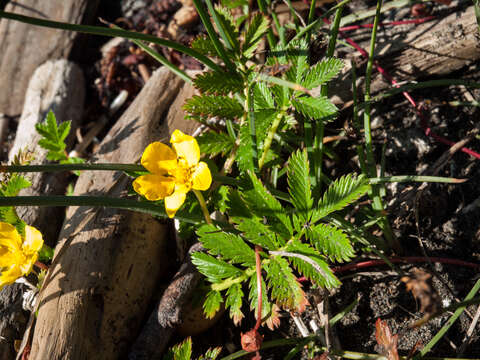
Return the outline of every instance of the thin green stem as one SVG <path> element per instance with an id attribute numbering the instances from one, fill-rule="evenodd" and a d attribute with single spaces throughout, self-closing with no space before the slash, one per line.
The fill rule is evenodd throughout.
<path id="1" fill-rule="evenodd" d="M 259 170 L 261 170 L 265 162 L 267 155 L 272 143 L 275 134 L 283 118 L 285 113 L 283 109 L 277 115 L 273 121 L 266 137 L 264 142 L 264 146 L 263 151 L 261 157 L 259 161 Z"/>
<path id="2" fill-rule="evenodd" d="M 0 18 L 4 18 L 43 27 L 58 29 L 103 36 L 126 38 L 132 40 L 139 40 L 153 43 L 179 51 L 193 57 L 213 70 L 221 71 L 220 67 L 207 57 L 190 48 L 178 43 L 156 37 L 151 35 L 118 29 L 112 29 L 103 27 L 82 25 L 72 24 L 61 22 L 47 20 L 26 16 L 8 12 L 0 11 Z"/>
<path id="3" fill-rule="evenodd" d="M 253 93 L 253 85 L 249 85 L 246 90 L 246 100 L 245 107 L 248 112 L 247 118 L 249 127 L 251 141 L 252 155 L 252 159 L 254 168 L 258 167 L 257 141 L 256 135 L 255 118 L 254 106 Z"/>
<path id="4" fill-rule="evenodd" d="M 442 177 L 432 176 L 402 175 L 404 176 L 397 176 L 377 177 L 369 179 L 370 184 L 374 185 L 379 184 L 390 182 L 423 182 L 446 183 L 462 183 L 467 181 L 467 179 L 462 179 Z"/>
<path id="5" fill-rule="evenodd" d="M 454 313 L 447 322 L 437 333 L 430 341 L 430 342 L 425 345 L 418 355 L 417 355 L 412 359 L 417 360 L 421 358 L 431 350 L 436 344 L 445 334 L 466 308 L 466 305 L 457 308 Z M 476 294 L 480 289 L 480 279 L 479 279 L 465 298 L 465 302 L 466 301 L 473 299 Z"/>
<path id="6" fill-rule="evenodd" d="M 0 197 L 0 206 L 77 206 L 100 207 L 106 207 L 130 210 L 149 214 L 161 217 L 168 218 L 165 212 L 164 207 L 152 202 L 142 202 L 134 200 L 109 197 L 95 196 L 15 196 L 13 197 Z M 201 218 L 174 216 L 179 220 L 190 223 L 197 224 L 201 222 Z"/>
<path id="7" fill-rule="evenodd" d="M 193 190 L 194 193 L 197 198 L 198 201 L 203 213 L 205 220 L 207 224 L 212 224 L 212 220 L 209 213 L 205 200 L 200 190 Z"/>
<path id="8" fill-rule="evenodd" d="M 311 0 L 310 8 L 309 9 L 308 20 L 307 25 L 312 23 L 315 15 L 316 1 L 317 0 Z M 311 31 L 308 31 L 307 34 L 307 42 L 310 43 L 311 37 Z"/>
<path id="9" fill-rule="evenodd" d="M 315 136 L 313 144 L 313 155 L 314 175 L 316 179 L 316 186 L 313 187 L 313 195 L 314 199 L 318 199 L 321 194 L 322 164 L 323 160 L 324 146 L 323 140 L 324 134 L 324 124 L 322 120 L 315 122 Z M 343 5 L 337 8 L 334 21 L 332 25 L 329 42 L 326 54 L 326 58 L 332 57 L 335 49 L 339 26 L 340 21 L 343 9 Z M 328 96 L 328 87 L 326 84 L 322 86 L 320 91 L 322 96 Z"/>
<path id="10" fill-rule="evenodd" d="M 227 67 L 230 71 L 235 72 L 235 66 L 231 61 L 223 45 L 218 38 L 218 35 L 215 31 L 210 21 L 210 18 L 208 13 L 203 6 L 201 0 L 193 0 L 194 5 L 199 15 L 201 20 L 205 27 L 209 36 L 212 41 L 215 48 L 220 57 L 224 62 Z"/>
<path id="11" fill-rule="evenodd" d="M 269 44 L 270 49 L 274 49 L 276 43 L 272 28 L 269 26 L 267 33 L 267 40 Z M 257 2 L 260 10 L 265 17 L 269 17 L 269 14 L 267 9 L 267 5 L 265 1 L 266 0 L 258 0 Z M 275 15 L 274 20 L 274 24 L 277 28 L 277 30 L 280 36 L 281 28 L 281 27 L 278 21 L 278 17 L 277 19 Z"/>
<path id="12" fill-rule="evenodd" d="M 364 115 L 364 127 L 367 170 L 370 178 L 374 178 L 377 176 L 376 165 L 373 152 L 371 128 L 371 109 L 370 107 L 371 79 L 373 67 L 377 32 L 382 6 L 382 0 L 378 0 L 377 3 L 376 12 L 371 36 L 370 49 L 365 78 L 365 93 L 364 97 L 366 104 Z M 384 233 L 385 238 L 391 248 L 393 248 L 397 253 L 401 253 L 401 246 L 394 238 L 390 225 L 386 216 L 382 216 L 382 220 L 379 223 Z M 372 205 L 373 209 L 380 212 L 384 209 L 381 197 L 380 196 L 380 190 L 378 186 L 372 186 L 371 197 L 373 201 Z"/>

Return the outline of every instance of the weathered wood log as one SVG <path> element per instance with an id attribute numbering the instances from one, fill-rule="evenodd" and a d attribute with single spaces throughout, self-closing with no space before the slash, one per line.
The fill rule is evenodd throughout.
<path id="1" fill-rule="evenodd" d="M 417 25 L 405 32 L 397 32 L 396 28 L 389 32 L 389 36 L 383 40 L 381 30 L 378 36 L 381 49 L 376 58 L 379 64 L 385 69 L 399 82 L 407 80 L 416 80 L 433 76 L 445 76 L 480 59 L 480 36 L 473 5 L 464 10 L 458 11 L 442 19 Z M 338 80 L 330 83 L 329 93 L 333 95 L 336 103 L 347 103 L 352 99 L 350 66 L 346 66 Z M 371 87 L 373 92 L 381 91 L 391 86 L 378 72 L 373 74 Z M 360 54 L 356 53 L 354 57 L 356 62 L 362 62 Z M 360 89 L 365 85 L 361 79 L 357 84 Z M 365 49 L 367 44 L 361 44 Z"/>
<path id="2" fill-rule="evenodd" d="M 37 67 L 48 60 L 68 57 L 73 45 L 76 33 L 38 27 L 10 20 L 0 19 L 0 54 L 0 82 L 5 90 L 0 93 L 0 113 L 12 116 L 19 115 L 22 109 L 26 89 L 30 78 Z M 89 22 L 95 15 L 99 0 L 19 0 L 9 2 L 4 11 L 40 18 L 73 23 Z"/>
<path id="3" fill-rule="evenodd" d="M 42 137 L 35 131 L 35 125 L 45 120 L 46 115 L 50 110 L 54 112 L 58 122 L 71 121 L 71 134 L 66 140 L 67 146 L 72 145 L 74 138 L 74 133 L 80 124 L 83 114 L 85 94 L 85 83 L 82 71 L 76 64 L 63 59 L 49 61 L 39 67 L 34 73 L 29 83 L 25 98 L 25 105 L 20 118 L 12 148 L 9 154 L 9 160 L 12 161 L 19 152 L 30 152 L 34 158 L 31 164 L 43 164 L 49 161 L 46 158 L 47 151 L 41 148 L 37 143 Z M 64 210 L 56 207 L 17 207 L 17 213 L 26 223 L 39 229 L 50 246 L 55 246 L 59 231 L 63 222 Z M 28 196 L 47 195 L 64 195 L 68 184 L 68 173 L 33 173 L 26 176 L 33 182 L 31 187 L 21 191 L 20 195 Z"/>
<path id="4" fill-rule="evenodd" d="M 34 159 L 32 163 L 46 163 L 46 151 L 37 145 L 40 138 L 35 129 L 35 124 L 43 121 L 48 110 L 54 111 L 59 120 L 71 120 L 73 131 L 77 128 L 82 117 L 85 89 L 82 71 L 74 64 L 63 59 L 55 61 L 50 61 L 40 66 L 34 73 L 28 87 L 25 100 L 25 104 L 19 123 L 14 143 L 9 156 L 10 162 L 20 150 L 33 153 Z M 3 316 L 0 316 L 0 340 L 0 354 L 8 354 L 10 360 L 14 358 L 13 340 L 20 338 L 19 333 L 23 333 L 28 319 L 25 315 L 25 311 L 16 302 L 11 304 L 11 299 L 23 298 L 24 287 L 13 284 L 5 286 L 0 292 L 0 308 L 3 308 Z M 47 243 L 51 246 L 55 246 L 64 215 L 64 209 L 53 207 L 16 207 L 17 213 L 27 223 L 41 230 Z M 32 183 L 32 187 L 21 191 L 19 195 L 53 195 L 64 194 L 68 183 L 67 174 L 34 173 L 26 175 Z M 66 143 L 72 143 L 73 135 Z M 17 338 L 12 338 L 12 334 L 16 334 Z M 16 323 L 10 320 L 16 318 Z"/>
<path id="5" fill-rule="evenodd" d="M 148 215 L 112 209 L 92 209 L 84 207 L 70 207 L 67 212 L 67 219 L 62 230 L 51 269 L 41 294 L 39 312 L 32 343 L 31 360 L 56 359 L 118 359 L 126 350 L 137 334 L 152 293 L 168 262 L 166 251 L 167 227 Z M 155 72 L 139 95 L 104 139 L 94 161 L 134 163 L 139 160 L 144 149 L 150 142 L 167 138 L 172 130 L 162 119 L 178 92 L 183 82 L 163 68 Z M 119 172 L 82 172 L 75 188 L 75 194 L 104 195 L 115 197 L 125 197 L 132 180 Z"/>

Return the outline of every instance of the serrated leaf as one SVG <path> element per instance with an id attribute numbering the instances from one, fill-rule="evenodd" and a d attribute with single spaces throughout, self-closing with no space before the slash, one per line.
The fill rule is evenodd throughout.
<path id="1" fill-rule="evenodd" d="M 228 186 L 222 185 L 217 189 L 219 190 L 215 191 L 212 197 L 212 201 L 214 202 L 216 209 L 222 213 L 226 212 L 228 208 L 228 204 L 230 192 L 230 188 Z"/>
<path id="2" fill-rule="evenodd" d="M 287 170 L 287 177 L 289 188 L 288 188 L 292 201 L 292 203 L 296 209 L 295 213 L 302 221 L 305 224 L 310 218 L 313 202 L 309 172 L 309 165 L 308 156 L 305 148 L 303 151 L 297 150 L 297 152 L 291 155 L 288 161 Z"/>
<path id="3" fill-rule="evenodd" d="M 250 130 L 248 124 L 244 124 L 240 126 L 239 133 L 239 138 L 240 144 L 237 150 L 236 158 L 236 162 L 240 171 L 243 172 L 250 171 L 254 171 L 253 154 L 252 143 L 252 139 L 250 135 Z"/>
<path id="4" fill-rule="evenodd" d="M 284 208 L 278 200 L 270 194 L 270 193 L 264 186 L 254 173 L 248 172 L 252 184 L 252 188 L 243 190 L 242 197 L 250 210 L 256 215 L 261 218 L 265 217 L 267 220 L 267 224 L 276 232 L 280 235 L 288 239 L 292 234 L 293 229 L 289 218 L 286 213 Z"/>
<path id="5" fill-rule="evenodd" d="M 258 300 L 257 281 L 257 277 L 256 273 L 250 277 L 249 282 L 249 295 L 248 297 L 250 301 L 250 309 L 254 311 L 255 318 L 257 318 L 258 308 Z M 268 300 L 266 284 L 263 278 L 261 278 L 262 286 L 262 319 L 269 315 L 270 309 L 271 309 L 271 305 Z"/>
<path id="6" fill-rule="evenodd" d="M 344 64 L 342 60 L 335 58 L 330 58 L 320 61 L 312 67 L 310 69 L 306 74 L 304 80 L 299 83 L 307 89 L 311 89 L 321 85 L 327 82 L 337 75 L 344 66 Z"/>
<path id="7" fill-rule="evenodd" d="M 224 133 L 218 133 L 214 131 L 209 131 L 202 134 L 196 138 L 200 148 L 200 153 L 209 155 L 213 157 L 221 153 L 223 155 L 230 152 L 234 145 L 234 141 L 231 137 Z"/>
<path id="8" fill-rule="evenodd" d="M 189 115 L 189 117 L 196 119 L 206 119 L 217 116 L 221 118 L 231 119 L 240 118 L 243 114 L 243 107 L 237 100 L 224 96 L 203 95 L 201 96 L 194 96 L 186 101 L 183 108 Z"/>
<path id="9" fill-rule="evenodd" d="M 241 310 L 243 295 L 244 297 L 241 284 L 235 283 L 229 288 L 226 294 L 226 298 L 225 305 L 226 308 L 230 308 L 230 318 L 232 318 L 235 325 L 239 325 L 244 316 Z"/>
<path id="10" fill-rule="evenodd" d="M 272 92 L 270 90 L 266 82 L 260 82 L 256 82 L 253 89 L 254 93 L 254 98 L 255 110 L 264 109 L 274 109 L 275 105 Z"/>
<path id="11" fill-rule="evenodd" d="M 302 114 L 307 118 L 309 118 L 317 120 L 327 118 L 332 118 L 337 112 L 337 108 L 327 97 L 321 96 L 316 98 L 312 97 L 300 97 L 292 100 L 292 104 L 296 110 Z"/>
<path id="12" fill-rule="evenodd" d="M 313 212 L 312 219 L 312 224 L 331 213 L 340 210 L 355 201 L 366 193 L 370 186 L 367 178 L 362 175 L 356 177 L 350 174 L 334 181 L 328 188 L 324 194 L 322 199 L 320 199 L 318 206 Z"/>
<path id="13" fill-rule="evenodd" d="M 233 50 L 233 51 L 238 54 L 240 46 L 238 41 L 239 35 L 238 31 L 235 25 L 235 21 L 228 9 L 225 9 L 220 6 L 216 6 L 215 10 L 218 22 L 222 28 L 223 32 L 227 39 L 229 44 L 229 48 Z"/>
<path id="14" fill-rule="evenodd" d="M 293 273 L 287 261 L 280 257 L 276 256 L 271 258 L 269 263 L 264 266 L 267 274 L 268 285 L 271 290 L 271 296 L 280 307 L 293 311 L 303 312 L 306 305 L 308 303 L 305 294 Z"/>
<path id="15" fill-rule="evenodd" d="M 215 360 L 220 354 L 222 350 L 222 347 L 215 347 L 217 348 L 209 349 L 204 353 L 206 354 L 199 357 L 198 360 Z"/>
<path id="16" fill-rule="evenodd" d="M 221 0 L 221 4 L 226 7 L 230 9 L 233 9 L 237 7 L 242 6 L 248 5 L 248 0 Z"/>
<path id="17" fill-rule="evenodd" d="M 341 284 L 328 265 L 325 260 L 325 257 L 317 250 L 307 244 L 302 243 L 298 241 L 290 241 L 284 250 L 290 252 L 306 256 L 312 261 L 316 263 L 316 266 L 305 260 L 295 257 L 290 257 L 289 259 L 297 270 L 304 276 L 319 286 L 328 288 L 329 289 L 337 287 Z"/>
<path id="18" fill-rule="evenodd" d="M 192 263 L 197 267 L 198 271 L 204 275 L 209 281 L 213 283 L 217 283 L 229 277 L 239 276 L 242 272 L 241 270 L 230 264 L 224 261 L 217 259 L 210 255 L 200 252 L 196 252 L 192 254 Z"/>
<path id="19" fill-rule="evenodd" d="M 61 163 L 63 162 L 61 161 L 65 161 L 68 159 L 66 155 L 63 151 L 49 151 L 46 156 L 46 159 L 52 161 L 58 161 Z"/>
<path id="20" fill-rule="evenodd" d="M 282 116 L 282 113 L 277 111 L 276 109 L 264 109 L 255 113 L 255 124 L 257 139 L 257 151 L 260 152 L 263 150 L 264 141 L 273 122 L 277 116 Z"/>
<path id="21" fill-rule="evenodd" d="M 64 150 L 65 148 L 65 144 L 61 143 L 60 144 L 48 139 L 40 139 L 38 142 L 39 145 L 43 148 L 52 152 L 59 152 Z"/>
<path id="22" fill-rule="evenodd" d="M 221 255 L 224 260 L 229 260 L 235 263 L 240 263 L 245 266 L 250 266 L 255 265 L 255 253 L 243 240 L 240 236 L 230 233 L 225 232 L 213 225 L 202 225 L 197 231 L 197 235 L 199 236 L 199 240 L 210 253 L 214 255 Z"/>
<path id="23" fill-rule="evenodd" d="M 188 337 L 185 341 L 172 347 L 171 350 L 173 354 L 173 359 L 176 360 L 191 360 L 192 352 L 192 341 L 190 337 Z"/>
<path id="24" fill-rule="evenodd" d="M 193 49 L 202 54 L 207 56 L 218 57 L 218 55 L 214 45 L 212 41 L 209 37 L 204 35 L 200 35 L 193 40 L 191 44 L 192 49 Z"/>
<path id="25" fill-rule="evenodd" d="M 213 318 L 218 311 L 220 310 L 221 304 L 223 301 L 223 299 L 219 291 L 218 291 L 213 290 L 209 291 L 207 295 L 204 303 L 203 306 L 204 313 L 207 318 Z"/>
<path id="26" fill-rule="evenodd" d="M 306 231 L 307 237 L 311 243 L 315 246 L 315 248 L 324 254 L 333 261 L 337 261 L 341 262 L 350 260 L 354 255 L 354 250 L 347 236 L 343 232 L 332 225 L 328 225 L 322 223 L 311 227 Z"/>
<path id="27" fill-rule="evenodd" d="M 290 42 L 288 45 L 288 48 L 286 52 L 287 60 L 291 64 L 290 68 L 286 72 L 286 79 L 294 83 L 301 83 L 302 80 L 309 66 L 308 62 L 309 48 L 308 44 L 304 38 Z"/>
<path id="28" fill-rule="evenodd" d="M 66 122 L 62 122 L 58 127 L 58 136 L 59 140 L 64 141 L 68 135 L 70 131 L 71 127 L 71 125 L 70 121 L 64 121 Z"/>
<path id="29" fill-rule="evenodd" d="M 237 224 L 236 228 L 244 234 L 245 238 L 253 244 L 258 245 L 269 250 L 276 250 L 279 246 L 285 244 L 281 237 L 279 242 L 275 233 L 270 230 L 268 226 L 267 226 L 261 222 L 260 218 L 256 217 L 233 217 L 232 221 Z"/>
<path id="30" fill-rule="evenodd" d="M 14 173 L 9 176 L 7 180 L 0 184 L 0 196 L 5 197 L 13 196 L 17 196 L 20 190 L 27 188 L 31 186 L 31 182 L 22 176 Z M 21 235 L 23 236 L 26 224 L 23 220 L 19 218 L 14 207 L 12 205 L 7 207 L 0 207 L 0 221 L 8 223 L 14 226 Z"/>
<path id="31" fill-rule="evenodd" d="M 195 87 L 200 90 L 200 92 L 207 94 L 223 95 L 227 95 L 230 93 L 234 93 L 242 91 L 243 87 L 243 80 L 238 74 L 234 73 L 229 73 L 218 71 L 210 71 L 197 75 L 193 81 Z"/>
<path id="32" fill-rule="evenodd" d="M 244 41 L 242 47 L 242 52 L 245 57 L 248 58 L 252 57 L 258 45 L 262 38 L 266 34 L 269 25 L 266 17 L 264 17 L 261 13 L 257 13 L 248 25 L 246 30 L 244 34 Z"/>

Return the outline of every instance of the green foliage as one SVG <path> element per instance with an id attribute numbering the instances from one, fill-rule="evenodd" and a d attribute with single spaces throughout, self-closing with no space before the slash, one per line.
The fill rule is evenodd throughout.
<path id="1" fill-rule="evenodd" d="M 268 29 L 269 24 L 265 16 L 261 13 L 257 13 L 252 19 L 250 23 L 248 24 L 247 29 L 244 35 L 244 41 L 242 45 L 242 52 L 244 57 L 249 58 L 253 56 L 258 45 L 261 40 L 266 33 Z"/>
<path id="2" fill-rule="evenodd" d="M 211 290 L 207 295 L 203 306 L 204 312 L 207 318 L 213 318 L 215 315 L 220 309 L 223 299 L 220 292 L 219 291 Z"/>
<path id="3" fill-rule="evenodd" d="M 190 337 L 187 337 L 183 342 L 176 345 L 169 349 L 167 353 L 164 355 L 163 360 L 192 360 L 192 341 Z M 220 347 L 216 347 L 218 348 L 208 349 L 205 354 L 198 357 L 198 360 L 214 360 L 220 355 L 221 349 Z"/>
<path id="4" fill-rule="evenodd" d="M 76 157 L 69 157 L 66 152 L 66 147 L 65 140 L 69 134 L 71 127 L 71 121 L 66 121 L 57 126 L 57 122 L 54 113 L 50 110 L 46 117 L 45 121 L 42 123 L 35 124 L 36 131 L 42 136 L 38 143 L 41 147 L 48 151 L 46 157 L 49 161 L 57 161 L 62 164 L 72 164 L 85 162 L 83 159 Z"/>
<path id="5" fill-rule="evenodd" d="M 215 8 L 215 12 L 220 25 L 229 43 L 227 47 L 237 53 L 238 53 L 240 46 L 238 41 L 239 35 L 238 29 L 236 26 L 234 18 L 230 12 L 226 8 L 222 8 L 220 5 Z"/>
<path id="6" fill-rule="evenodd" d="M 209 131 L 196 138 L 200 148 L 200 152 L 203 154 L 209 155 L 212 157 L 221 154 L 225 155 L 227 153 L 231 151 L 234 145 L 234 140 L 225 133 L 220 133 L 213 131 Z"/>
<path id="7" fill-rule="evenodd" d="M 12 173 L 3 180 L 0 184 L 0 197 L 6 197 L 17 196 L 20 190 L 27 188 L 31 186 L 31 182 L 22 176 L 16 173 Z M 12 205 L 7 207 L 0 207 L 0 221 L 8 223 L 14 226 L 21 235 L 23 236 L 25 227 L 25 222 L 19 218 L 15 209 Z"/>
<path id="8" fill-rule="evenodd" d="M 329 186 L 322 199 L 320 199 L 318 206 L 314 211 L 312 218 L 312 222 L 315 222 L 323 218 L 332 212 L 340 210 L 355 201 L 366 193 L 370 187 L 368 179 L 361 175 L 357 177 L 350 175 L 346 175 L 335 181 Z"/>
<path id="9" fill-rule="evenodd" d="M 217 116 L 226 119 L 233 119 L 242 117 L 243 113 L 243 107 L 238 101 L 229 97 L 225 96 L 201 95 L 203 96 L 194 96 L 186 101 L 185 105 L 183 106 L 184 110 L 188 113 L 190 118 L 198 120 L 207 120 L 208 118 Z"/>
<path id="10" fill-rule="evenodd" d="M 333 119 L 333 116 L 337 113 L 337 109 L 335 105 L 331 103 L 329 99 L 322 96 L 320 96 L 315 98 L 311 97 L 300 97 L 292 100 L 292 104 L 294 108 L 308 119 L 320 120 L 321 119 L 328 118 Z"/>
<path id="11" fill-rule="evenodd" d="M 354 250 L 348 238 L 342 231 L 331 225 L 323 224 L 318 224 L 307 230 L 307 235 L 310 241 L 317 249 L 327 256 L 333 261 L 347 261 L 354 256 Z"/>
<path id="12" fill-rule="evenodd" d="M 241 237 L 230 233 L 225 232 L 213 225 L 203 225 L 198 229 L 197 234 L 204 247 L 209 250 L 210 253 L 214 255 L 221 255 L 223 259 L 230 261 L 234 263 L 239 263 L 245 266 L 250 266 L 255 264 L 255 255 L 253 250 L 245 243 Z"/>
<path id="13" fill-rule="evenodd" d="M 301 85 L 308 89 L 311 89 L 321 85 L 327 82 L 337 75 L 344 66 L 344 64 L 342 60 L 334 58 L 330 58 L 321 61 L 316 64 L 312 67 L 309 70 L 305 75 L 304 79 L 301 83 Z"/>
<path id="14" fill-rule="evenodd" d="M 200 35 L 194 39 L 191 44 L 192 49 L 193 49 L 202 54 L 207 56 L 216 57 L 218 56 L 217 52 L 211 39 L 207 36 L 203 35 Z"/>
<path id="15" fill-rule="evenodd" d="M 234 283 L 227 291 L 226 296 L 225 307 L 230 309 L 230 316 L 233 320 L 234 324 L 239 325 L 244 316 L 241 310 L 243 296 L 244 296 L 242 289 L 242 285 L 239 283 Z"/>
<path id="16" fill-rule="evenodd" d="M 218 71 L 209 71 L 198 75 L 195 77 L 194 82 L 195 87 L 203 93 L 207 94 L 222 95 L 227 95 L 230 93 L 235 93 L 240 92 L 243 88 L 244 84 L 242 78 L 237 74 L 233 73 L 229 73 Z"/>
<path id="17" fill-rule="evenodd" d="M 236 159 L 237 164 L 241 172 L 254 171 L 253 154 L 252 143 L 252 139 L 250 135 L 250 130 L 248 124 L 244 124 L 240 126 L 239 134 L 239 138 L 240 144 L 237 150 Z"/>
<path id="18" fill-rule="evenodd" d="M 310 171 L 309 167 L 308 156 L 306 150 L 301 151 L 299 150 L 291 156 L 287 166 L 289 190 L 292 201 L 292 203 L 296 209 L 296 214 L 305 224 L 310 218 L 312 205 L 313 205 L 309 172 Z"/>

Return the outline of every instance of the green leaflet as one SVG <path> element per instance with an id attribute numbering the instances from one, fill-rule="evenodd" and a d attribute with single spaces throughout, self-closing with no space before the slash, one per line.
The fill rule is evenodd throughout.
<path id="1" fill-rule="evenodd" d="M 342 60 L 334 58 L 330 58 L 320 61 L 308 70 L 303 81 L 298 82 L 307 89 L 311 89 L 321 85 L 327 82 L 337 75 L 344 66 L 344 64 Z"/>
<path id="2" fill-rule="evenodd" d="M 352 173 L 334 181 L 328 188 L 319 202 L 318 207 L 314 210 L 311 221 L 314 223 L 331 213 L 340 210 L 355 201 L 366 193 L 370 186 L 367 179 L 362 175 L 355 177 Z"/>
<path id="3" fill-rule="evenodd" d="M 284 241 L 281 237 L 277 237 L 275 233 L 270 230 L 270 228 L 261 222 L 260 218 L 253 216 L 255 217 L 231 218 L 237 224 L 236 227 L 239 231 L 241 231 L 247 240 L 253 244 L 258 245 L 269 250 L 274 250 L 278 248 L 280 244 L 284 245 Z"/>
<path id="4" fill-rule="evenodd" d="M 237 151 L 236 157 L 236 161 L 239 168 L 241 172 L 254 171 L 252 140 L 250 133 L 249 124 L 246 123 L 240 126 L 239 133 L 240 144 Z"/>
<path id="5" fill-rule="evenodd" d="M 19 174 L 13 173 L 4 181 L 0 185 L 0 196 L 5 197 L 13 196 L 17 196 L 20 190 L 27 188 L 31 186 L 31 182 Z M 19 218 L 15 209 L 12 205 L 7 207 L 0 207 L 0 221 L 8 223 L 14 226 L 23 237 L 26 224 L 24 221 Z"/>
<path id="6" fill-rule="evenodd" d="M 204 313 L 205 314 L 207 318 L 213 318 L 218 311 L 220 310 L 221 304 L 223 301 L 223 299 L 219 291 L 212 290 L 207 293 L 205 301 L 203 305 Z"/>
<path id="7" fill-rule="evenodd" d="M 236 28 L 234 19 L 230 12 L 226 9 L 225 9 L 220 6 L 216 6 L 215 11 L 217 19 L 223 31 L 223 33 L 228 42 L 228 47 L 236 53 L 238 53 L 240 46 L 238 41 L 239 37 L 238 29 Z"/>
<path id="8" fill-rule="evenodd" d="M 255 317 L 257 319 L 258 302 L 257 281 L 256 273 L 250 277 L 249 284 L 249 289 L 250 289 L 248 297 L 250 301 L 250 309 L 254 311 Z M 262 285 L 262 320 L 270 314 L 271 304 L 269 303 L 267 294 L 268 294 L 265 282 L 263 278 L 261 279 Z"/>
<path id="9" fill-rule="evenodd" d="M 293 273 L 287 260 L 275 255 L 268 264 L 263 267 L 266 270 L 268 283 L 271 290 L 271 296 L 279 306 L 285 309 L 301 312 L 305 306 L 307 302 L 305 294 Z"/>
<path id="10" fill-rule="evenodd" d="M 290 42 L 288 46 L 287 55 L 287 61 L 291 64 L 290 68 L 286 72 L 286 78 L 290 81 L 296 83 L 301 84 L 305 73 L 309 69 L 308 57 L 309 51 L 309 47 L 305 39 L 299 39 Z"/>
<path id="11" fill-rule="evenodd" d="M 203 93 L 207 94 L 222 95 L 228 95 L 229 93 L 233 93 L 240 92 L 243 88 L 244 84 L 242 78 L 238 74 L 234 73 L 230 73 L 218 71 L 207 71 L 196 76 L 193 81 L 195 87 Z"/>
<path id="12" fill-rule="evenodd" d="M 338 109 L 336 107 L 328 98 L 323 96 L 320 96 L 315 98 L 311 97 L 299 97 L 295 99 L 292 99 L 292 104 L 296 110 L 306 117 L 311 119 L 318 120 L 328 118 L 330 118 L 326 120 L 331 120 L 336 113 Z"/>
<path id="13" fill-rule="evenodd" d="M 284 249 L 287 251 L 306 256 L 316 263 L 317 267 L 321 269 L 321 272 L 310 263 L 297 257 L 290 257 L 289 259 L 298 271 L 303 275 L 318 285 L 329 289 L 337 287 L 341 284 L 327 264 L 323 255 L 321 255 L 319 251 L 307 244 L 297 241 L 293 241 L 288 243 L 287 247 Z"/>
<path id="14" fill-rule="evenodd" d="M 237 100 L 224 96 L 204 95 L 198 96 L 196 95 L 186 101 L 183 108 L 189 115 L 189 117 L 198 120 L 205 120 L 211 117 L 217 116 L 221 118 L 232 119 L 242 117 L 243 113 L 243 107 Z"/>
<path id="15" fill-rule="evenodd" d="M 222 280 L 227 278 L 241 275 L 242 271 L 234 266 L 216 258 L 210 255 L 200 252 L 195 252 L 192 256 L 192 262 L 197 268 L 210 282 L 215 283 L 221 282 Z"/>
<path id="16" fill-rule="evenodd" d="M 245 189 L 241 195 L 250 210 L 256 215 L 261 218 L 265 217 L 267 219 L 267 223 L 271 228 L 273 230 L 285 238 L 290 238 L 293 232 L 292 225 L 290 219 L 287 215 L 283 207 L 277 199 L 271 195 L 269 191 L 263 186 L 262 182 L 258 179 L 254 173 L 248 172 L 251 182 L 252 188 Z"/>
<path id="17" fill-rule="evenodd" d="M 261 13 L 257 13 L 248 25 L 245 33 L 244 34 L 244 42 L 242 46 L 242 50 L 243 56 L 250 59 L 253 55 L 259 43 L 268 30 L 269 25 L 267 19 Z"/>
<path id="18" fill-rule="evenodd" d="M 197 235 L 199 236 L 199 240 L 210 253 L 214 255 L 221 255 L 223 259 L 232 261 L 234 263 L 240 263 L 245 266 L 250 266 L 255 265 L 255 253 L 243 240 L 240 236 L 225 232 L 213 225 L 202 225 L 197 231 Z"/>
<path id="19" fill-rule="evenodd" d="M 209 131 L 202 134 L 196 138 L 199 145 L 201 154 L 209 155 L 213 157 L 219 154 L 223 155 L 230 152 L 234 145 L 234 140 L 225 133 L 218 133 L 214 131 Z"/>
<path id="20" fill-rule="evenodd" d="M 306 230 L 308 239 L 316 248 L 332 260 L 341 262 L 350 260 L 354 255 L 354 250 L 347 236 L 339 229 L 331 225 L 323 224 L 318 224 Z"/>
<path id="21" fill-rule="evenodd" d="M 243 296 L 244 296 L 242 289 L 242 285 L 238 283 L 234 283 L 227 291 L 226 296 L 225 307 L 230 309 L 230 316 L 233 320 L 235 325 L 239 325 L 244 316 L 241 310 Z"/>
<path id="22" fill-rule="evenodd" d="M 292 203 L 296 209 L 295 214 L 301 219 L 304 224 L 310 219 L 312 206 L 313 202 L 309 172 L 309 165 L 308 156 L 305 148 L 303 151 L 298 150 L 290 156 L 287 167 L 288 182 L 289 188 L 288 188 L 292 201 Z"/>
<path id="23" fill-rule="evenodd" d="M 205 56 L 218 57 L 218 56 L 217 52 L 213 43 L 209 37 L 204 35 L 199 35 L 192 41 L 191 45 L 192 49 L 193 49 Z"/>

